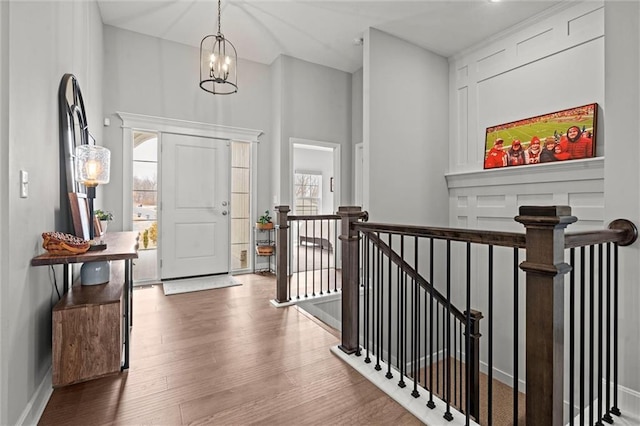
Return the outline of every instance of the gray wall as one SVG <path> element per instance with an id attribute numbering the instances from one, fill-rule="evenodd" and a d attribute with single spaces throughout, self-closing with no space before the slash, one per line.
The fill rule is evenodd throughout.
<path id="1" fill-rule="evenodd" d="M 114 113 L 123 112 L 260 130 L 264 132 L 258 144 L 257 165 L 257 177 L 258 195 L 256 211 L 263 211 L 270 207 L 269 193 L 271 170 L 271 157 L 270 146 L 273 136 L 271 130 L 271 72 L 269 66 L 238 59 L 238 93 L 231 96 L 214 96 L 199 88 L 199 50 L 193 47 L 166 41 L 109 26 L 104 26 L 105 77 L 104 84 L 104 114 L 111 119 L 111 126 L 106 128 L 104 145 L 112 150 L 111 182 L 103 188 L 103 199 L 99 202 L 108 210 L 121 213 L 114 218 L 113 230 L 122 229 L 123 201 L 123 196 L 122 149 L 122 138 L 121 121 Z"/>
<path id="2" fill-rule="evenodd" d="M 364 152 L 365 158 L 363 205 L 373 220 L 378 221 L 435 226 L 445 226 L 448 222 L 448 194 L 444 175 L 448 158 L 448 64 L 446 59 L 407 42 L 375 29 L 370 29 L 365 35 L 363 91 Z"/>
<path id="3" fill-rule="evenodd" d="M 317 65 L 284 55 L 277 59 L 274 71 L 278 73 L 275 77 L 278 83 L 273 88 L 280 91 L 280 105 L 275 107 L 280 118 L 277 124 L 281 127 L 275 132 L 279 134 L 277 153 L 280 164 L 280 182 L 273 195 L 275 204 L 290 204 L 291 181 L 290 176 L 290 138 L 296 138 L 336 143 L 341 145 L 341 170 L 342 182 L 339 182 L 341 192 L 340 205 L 351 199 L 351 154 L 352 150 L 351 137 L 351 74 L 331 68 Z"/>
<path id="4" fill-rule="evenodd" d="M 0 6 L 0 40 L 2 56 L 0 68 L 1 95 L 0 108 L 1 166 L 0 189 L 2 201 L 0 208 L 1 260 L 0 310 L 1 314 L 0 365 L 0 424 L 33 423 L 38 420 L 28 416 L 45 402 L 51 384 L 46 378 L 51 366 L 51 308 L 57 301 L 49 268 L 30 266 L 30 259 L 41 252 L 41 233 L 60 226 L 58 214 L 60 208 L 58 110 L 57 95 L 60 79 L 64 73 L 73 73 L 77 77 L 84 96 L 90 129 L 99 142 L 102 136 L 101 128 L 95 125 L 101 116 L 102 78 L 102 24 L 96 3 L 86 2 L 3 2 Z M 29 171 L 29 198 L 19 198 L 19 170 Z M 58 266 L 55 271 L 60 286 L 62 271 Z"/>
<path id="5" fill-rule="evenodd" d="M 610 147 L 606 150 L 605 169 L 605 223 L 620 217 L 631 219 L 638 227 L 640 218 L 640 172 L 638 166 L 640 162 L 640 146 L 638 142 L 640 131 L 640 85 L 638 77 L 640 73 L 640 3 L 629 2 L 605 2 L 605 99 L 606 109 L 600 120 L 604 124 L 604 140 Z M 620 384 L 632 390 L 624 395 L 635 393 L 635 399 L 622 401 L 623 405 L 630 408 L 636 416 L 640 416 L 640 313 L 638 307 L 640 296 L 638 281 L 640 274 L 640 242 L 636 242 L 633 246 L 620 249 L 622 269 L 620 273 L 620 305 L 618 313 L 620 318 Z"/>

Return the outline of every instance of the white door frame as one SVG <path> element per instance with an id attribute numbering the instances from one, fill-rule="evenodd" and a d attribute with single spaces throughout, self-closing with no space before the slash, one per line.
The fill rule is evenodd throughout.
<path id="1" fill-rule="evenodd" d="M 364 157 L 364 144 L 361 142 L 354 145 L 354 180 L 354 184 L 353 195 L 354 205 L 362 207 L 363 205 L 363 179 Z"/>
<path id="2" fill-rule="evenodd" d="M 302 145 L 317 146 L 325 148 L 329 148 L 333 150 L 333 158 L 334 190 L 332 212 L 333 210 L 334 215 L 337 211 L 341 201 L 341 145 L 337 143 L 289 137 L 289 172 L 288 176 L 290 184 L 289 189 L 291 204 L 290 208 L 293 210 L 293 204 L 295 201 L 295 194 L 294 189 L 295 185 L 294 168 L 293 164 L 294 160 L 294 144 Z"/>
<path id="3" fill-rule="evenodd" d="M 219 139 L 225 139 L 230 141 L 255 142 L 252 146 L 252 158 L 256 156 L 258 138 L 263 134 L 263 130 L 248 129 L 168 118 L 121 112 L 115 112 L 122 121 L 122 128 L 123 132 L 122 141 L 122 158 L 123 206 L 122 210 L 123 230 L 133 230 L 133 210 L 132 193 L 133 163 L 133 131 L 139 131 L 154 132 L 158 134 L 158 143 L 160 148 L 162 133 L 173 133 Z M 257 161 L 251 161 L 251 176 L 256 176 L 256 167 Z M 251 199 L 255 201 L 257 194 L 255 184 L 251 190 Z M 158 235 L 158 254 L 161 255 L 161 235 Z M 160 230 L 161 212 L 158 213 L 158 225 Z M 161 192 L 160 188 L 161 182 L 158 182 L 158 196 Z M 160 160 L 157 167 L 161 167 Z M 160 198 L 157 203 L 161 203 Z"/>

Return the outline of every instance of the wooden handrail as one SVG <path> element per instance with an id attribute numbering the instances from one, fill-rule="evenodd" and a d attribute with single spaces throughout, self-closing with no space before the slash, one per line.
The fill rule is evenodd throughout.
<path id="1" fill-rule="evenodd" d="M 433 295 L 435 300 L 437 300 L 441 305 L 446 306 L 447 302 L 446 298 L 411 266 L 398 255 L 395 251 L 391 250 L 387 244 L 374 234 L 367 232 L 371 241 L 394 263 L 399 267 L 401 271 L 405 273 L 414 280 L 429 293 Z M 457 319 L 463 323 L 466 321 L 466 315 L 453 305 L 451 305 L 451 312 Z M 482 318 L 482 313 L 478 313 Z"/>
<path id="2" fill-rule="evenodd" d="M 335 214 L 325 214 L 323 215 L 288 215 L 288 220 L 291 221 L 316 220 L 340 220 L 341 218 L 339 215 Z"/>
<path id="3" fill-rule="evenodd" d="M 379 223 L 357 223 L 354 225 L 357 230 L 364 232 L 372 232 L 391 233 L 399 235 L 410 236 L 448 240 L 462 242 L 467 242 L 508 247 L 526 248 L 526 243 L 525 234 L 521 233 L 494 231 L 487 231 L 452 228 L 427 227 L 408 225 L 398 225 Z"/>
<path id="4" fill-rule="evenodd" d="M 465 242 L 506 247 L 526 248 L 526 235 L 522 233 L 452 228 L 427 227 L 408 225 L 399 225 L 380 223 L 363 223 L 359 222 L 354 225 L 357 230 L 370 233 L 374 232 L 389 233 L 400 235 L 440 239 L 461 242 Z M 610 229 L 569 233 L 565 233 L 565 249 L 610 242 L 614 242 L 622 246 L 629 245 L 636 241 L 638 234 L 637 229 L 633 223 L 624 219 L 618 219 L 608 224 Z"/>

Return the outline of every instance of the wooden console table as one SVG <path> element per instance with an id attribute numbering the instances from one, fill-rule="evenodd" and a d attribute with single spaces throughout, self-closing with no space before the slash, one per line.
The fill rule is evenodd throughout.
<path id="1" fill-rule="evenodd" d="M 96 378 L 117 371 L 129 368 L 130 332 L 132 320 L 133 259 L 138 258 L 138 232 L 112 232 L 104 234 L 103 239 L 107 244 L 107 249 L 100 251 L 91 251 L 80 255 L 58 256 L 45 253 L 33 258 L 31 262 L 32 266 L 64 265 L 64 295 L 53 310 L 53 387 Z M 123 260 L 123 264 L 112 263 L 110 281 L 106 284 L 83 286 L 78 283 L 72 286 L 72 264 L 99 261 L 116 261 Z"/>

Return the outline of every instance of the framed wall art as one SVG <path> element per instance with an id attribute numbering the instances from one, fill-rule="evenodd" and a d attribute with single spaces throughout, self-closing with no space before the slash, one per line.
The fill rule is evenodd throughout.
<path id="1" fill-rule="evenodd" d="M 528 165 L 548 162 L 565 161 L 595 157 L 597 114 L 598 107 L 597 103 L 593 103 L 563 110 L 486 128 L 484 165 L 484 169 Z"/>

